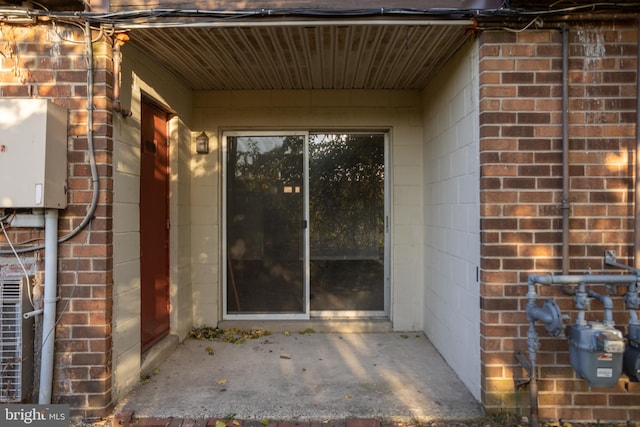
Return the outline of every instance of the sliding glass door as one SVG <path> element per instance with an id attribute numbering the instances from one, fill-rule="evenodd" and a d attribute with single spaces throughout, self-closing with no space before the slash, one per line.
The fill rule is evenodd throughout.
<path id="1" fill-rule="evenodd" d="M 224 165 L 225 235 L 224 318 L 307 318 L 311 315 L 356 317 L 388 315 L 387 222 L 385 167 L 386 133 L 259 133 L 236 132 L 225 135 Z"/>
<path id="2" fill-rule="evenodd" d="M 286 314 L 294 316 L 308 313 L 305 271 L 306 231 L 304 201 L 304 151 L 306 135 L 240 135 L 226 137 L 226 256 L 227 272 L 226 313 L 231 314 Z"/>
<path id="3" fill-rule="evenodd" d="M 385 134 L 342 134 L 311 134 L 309 140 L 309 152 L 310 258 L 311 309 L 315 314 L 340 315 L 346 312 L 365 314 L 372 312 L 385 312 L 384 282 L 385 274 Z"/>

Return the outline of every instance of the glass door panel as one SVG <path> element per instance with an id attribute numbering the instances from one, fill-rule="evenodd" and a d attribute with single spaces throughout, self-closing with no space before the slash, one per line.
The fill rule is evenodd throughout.
<path id="1" fill-rule="evenodd" d="M 310 307 L 312 312 L 385 312 L 385 134 L 331 134 L 309 134 L 310 288 Z"/>
<path id="2" fill-rule="evenodd" d="M 282 136 L 270 135 L 244 136 L 227 136 L 226 167 L 226 256 L 227 267 L 226 314 L 263 314 L 306 313 L 307 307 L 305 292 L 304 193 L 304 135 Z"/>

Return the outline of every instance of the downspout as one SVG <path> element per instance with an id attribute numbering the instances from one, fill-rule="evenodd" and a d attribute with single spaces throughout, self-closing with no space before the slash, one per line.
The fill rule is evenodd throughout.
<path id="1" fill-rule="evenodd" d="M 39 404 L 50 404 L 52 391 L 53 377 L 53 370 L 55 335 L 57 288 L 57 278 L 58 244 L 57 240 L 58 228 L 58 209 L 46 209 L 45 214 L 45 280 L 43 306 L 42 347 L 41 356 L 40 381 L 39 390 Z"/>
<path id="2" fill-rule="evenodd" d="M 562 42 L 562 198 L 561 202 L 562 218 L 562 274 L 567 275 L 569 271 L 569 141 L 568 118 L 569 104 L 568 83 L 569 79 L 568 72 L 568 59 L 569 55 L 568 51 L 569 37 L 568 25 L 564 23 L 561 28 Z M 563 286 L 564 293 L 572 294 L 571 290 Z"/>
<path id="3" fill-rule="evenodd" d="M 640 188 L 640 17 L 637 18 L 637 62 L 636 85 L 637 92 L 636 95 L 636 136 L 635 159 L 635 179 L 634 202 L 634 266 L 636 269 L 640 269 Z"/>

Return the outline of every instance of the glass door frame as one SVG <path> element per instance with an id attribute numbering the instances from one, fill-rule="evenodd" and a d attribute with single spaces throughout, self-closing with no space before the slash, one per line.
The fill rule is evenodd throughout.
<path id="1" fill-rule="evenodd" d="M 391 270 L 390 207 L 391 203 L 390 180 L 390 130 L 367 130 L 352 128 L 340 130 L 329 127 L 325 130 L 313 129 L 308 131 L 283 129 L 278 131 L 257 129 L 248 131 L 244 130 L 239 131 L 227 130 L 221 132 L 222 164 L 221 163 L 222 190 L 221 233 L 222 237 L 221 256 L 222 320 L 307 320 L 311 318 L 352 318 L 356 319 L 371 318 L 384 318 L 389 319 L 391 315 Z M 303 311 L 298 313 L 228 313 L 228 284 L 227 225 L 227 185 L 228 179 L 227 172 L 228 149 L 227 138 L 239 136 L 304 136 L 303 159 L 303 217 L 306 225 L 303 230 Z M 347 132 L 351 134 L 368 134 L 375 133 L 384 135 L 384 274 L 383 280 L 384 306 L 384 311 L 360 311 L 352 310 L 330 311 L 310 311 L 310 256 L 309 191 L 309 133 L 333 133 L 337 132 Z"/>
<path id="2" fill-rule="evenodd" d="M 390 186 L 390 130 L 382 130 L 360 129 L 355 128 L 337 129 L 329 127 L 325 129 L 318 129 L 314 128 L 307 133 L 312 134 L 348 133 L 350 135 L 363 135 L 378 134 L 384 136 L 384 245 L 383 276 L 384 311 L 346 310 L 313 310 L 309 312 L 312 318 L 348 318 L 355 319 L 378 318 L 390 319 L 391 315 L 390 304 L 391 265 L 390 214 L 391 197 Z M 306 260 L 308 265 L 311 261 L 311 255 L 309 250 L 309 258 Z M 308 140 L 305 149 L 308 153 L 309 148 Z"/>
<path id="3" fill-rule="evenodd" d="M 308 131 L 293 130 L 267 131 L 260 130 L 250 131 L 223 131 L 222 136 L 222 218 L 221 224 L 222 242 L 221 250 L 222 292 L 222 320 L 308 320 L 310 316 L 310 288 L 309 243 L 309 199 L 308 192 L 309 188 L 308 143 Z M 258 137 L 279 136 L 304 136 L 303 157 L 303 219 L 307 225 L 303 228 L 303 311 L 298 313 L 228 313 L 228 268 L 226 267 L 228 262 L 227 247 L 227 185 L 228 181 L 227 170 L 228 150 L 227 137 L 254 136 Z"/>

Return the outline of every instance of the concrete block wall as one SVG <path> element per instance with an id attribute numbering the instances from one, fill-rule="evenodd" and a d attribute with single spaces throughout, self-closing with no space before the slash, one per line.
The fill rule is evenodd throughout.
<path id="1" fill-rule="evenodd" d="M 111 71 L 110 42 L 104 38 L 94 43 L 94 122 L 93 133 L 100 187 L 99 203 L 89 230 L 85 230 L 59 246 L 58 294 L 62 297 L 57 303 L 59 322 L 56 328 L 56 337 L 52 402 L 70 404 L 75 415 L 96 416 L 104 415 L 110 408 L 112 383 L 111 370 L 112 331 L 111 326 L 113 248 L 111 206 L 113 198 L 111 105 L 110 93 Z M 0 29 L 0 97 L 48 98 L 68 109 L 68 207 L 60 213 L 59 227 L 60 235 L 67 234 L 79 224 L 86 213 L 92 197 L 92 188 L 89 164 L 87 132 L 87 63 L 83 32 L 76 26 L 59 23 L 54 27 L 49 25 L 19 26 L 3 25 Z M 10 234 L 15 245 L 41 243 L 43 236 L 42 229 L 21 229 Z"/>
<path id="2" fill-rule="evenodd" d="M 526 281 L 530 273 L 561 273 L 561 253 L 562 135 L 561 116 L 561 35 L 557 29 L 519 32 L 487 31 L 480 36 L 480 75 L 481 253 L 481 291 L 482 399 L 486 409 L 492 411 L 512 410 L 528 414 L 528 390 L 516 388 L 516 382 L 528 376 L 513 358 L 516 350 L 527 352 Z M 616 249 L 620 262 L 632 263 L 633 223 L 633 202 L 637 44 L 637 22 L 606 22 L 572 23 L 569 27 L 569 84 L 570 202 L 569 273 L 618 272 L 603 265 L 604 249 Z M 577 378 L 569 363 L 567 338 L 551 338 L 540 328 L 541 346 L 538 359 L 540 417 L 554 420 L 623 421 L 640 419 L 640 388 L 623 375 L 613 388 L 590 389 L 584 380 Z M 553 298 L 570 318 L 568 323 L 575 322 L 576 312 L 572 299 L 557 287 L 541 287 L 541 298 Z M 621 299 L 625 289 L 619 288 L 614 295 L 616 327 L 625 331 L 628 320 Z M 601 306 L 595 301 L 587 315 L 588 320 L 603 320 Z M 595 285 L 594 290 L 604 293 L 603 287 Z"/>
<path id="3" fill-rule="evenodd" d="M 162 72 L 140 51 L 126 44 L 123 48 L 123 57 L 121 82 L 121 105 L 132 112 L 130 117 L 114 116 L 114 188 L 113 221 L 114 247 L 113 326 L 114 330 L 113 347 L 113 397 L 115 401 L 138 384 L 141 370 L 140 317 L 140 219 L 139 215 L 140 185 L 140 125 L 142 95 L 150 96 L 158 103 L 176 112 L 168 125 L 170 184 L 169 192 L 170 236 L 170 333 L 183 340 L 192 326 L 192 303 L 190 229 L 191 221 L 190 190 L 191 132 L 187 123 L 190 118 L 191 92 L 171 76 Z"/>
<path id="4" fill-rule="evenodd" d="M 477 274 L 480 258 L 479 223 L 479 193 L 477 44 L 470 41 L 442 71 L 423 93 L 424 129 L 424 228 L 424 325 L 426 334 L 476 398 L 480 401 L 480 315 L 479 300 L 480 288 Z"/>

